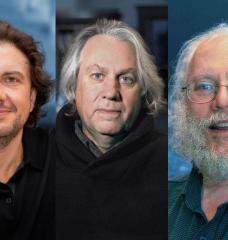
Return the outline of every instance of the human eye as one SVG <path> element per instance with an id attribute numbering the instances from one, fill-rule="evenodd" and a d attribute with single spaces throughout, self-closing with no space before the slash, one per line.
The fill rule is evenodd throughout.
<path id="1" fill-rule="evenodd" d="M 4 83 L 8 85 L 17 85 L 20 81 L 20 79 L 16 77 L 12 76 L 6 76 L 4 79 Z"/>
<path id="2" fill-rule="evenodd" d="M 97 81 L 99 81 L 103 80 L 104 76 L 104 74 L 99 72 L 95 72 L 91 74 L 91 78 Z"/>
<path id="3" fill-rule="evenodd" d="M 211 94 L 215 92 L 215 89 L 216 87 L 214 83 L 209 81 L 200 81 L 202 82 L 197 82 L 194 84 L 193 91 L 200 93 L 198 94 L 206 95 Z"/>
<path id="4" fill-rule="evenodd" d="M 128 75 L 121 75 L 120 74 L 119 79 L 120 84 L 133 85 L 135 83 L 135 79 L 134 76 Z"/>

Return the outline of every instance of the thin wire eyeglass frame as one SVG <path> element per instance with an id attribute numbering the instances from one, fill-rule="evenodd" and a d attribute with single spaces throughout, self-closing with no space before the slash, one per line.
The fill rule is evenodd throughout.
<path id="1" fill-rule="evenodd" d="M 190 84 L 184 87 L 182 87 L 182 91 L 185 90 L 186 92 L 186 94 L 188 98 L 191 102 L 201 104 L 208 103 L 212 101 L 214 101 L 215 97 L 216 98 L 218 91 L 219 88 L 222 87 L 226 87 L 228 90 L 228 85 L 220 84 L 216 83 L 218 84 L 215 84 L 215 90 L 211 99 L 204 101 L 196 101 L 192 100 L 191 95 L 191 87 L 193 83 Z"/>

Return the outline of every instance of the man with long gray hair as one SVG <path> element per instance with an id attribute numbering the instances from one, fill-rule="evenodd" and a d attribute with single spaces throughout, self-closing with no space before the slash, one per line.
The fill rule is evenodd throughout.
<path id="1" fill-rule="evenodd" d="M 181 51 L 174 76 L 175 83 L 171 100 L 171 109 L 169 119 L 174 136 L 172 142 L 175 148 L 187 158 L 193 160 L 193 168 L 189 176 L 184 177 L 170 181 L 169 188 L 169 240 L 192 239 L 228 239 L 228 25 L 223 23 L 196 37 L 187 42 L 183 47 Z"/>
<path id="2" fill-rule="evenodd" d="M 140 35 L 134 30 L 122 22 L 113 20 L 100 20 L 95 24 L 86 28 L 76 37 L 65 59 L 61 76 L 61 86 L 69 103 L 60 110 L 57 118 L 56 131 L 57 165 L 57 203 L 56 207 L 57 225 L 57 239 L 132 239 L 157 239 L 166 239 L 166 203 L 167 196 L 166 189 L 166 175 L 167 153 L 166 137 L 154 130 L 153 119 L 163 104 L 162 92 L 163 84 L 157 73 L 156 67 L 147 51 Z"/>

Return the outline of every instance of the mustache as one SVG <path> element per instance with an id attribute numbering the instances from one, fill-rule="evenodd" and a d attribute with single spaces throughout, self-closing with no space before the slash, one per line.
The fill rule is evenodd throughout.
<path id="1" fill-rule="evenodd" d="M 187 111 L 187 115 L 189 115 L 189 117 L 194 119 L 195 118 L 195 119 L 198 123 L 200 127 L 204 127 L 207 128 L 211 126 L 217 125 L 219 123 L 223 121 L 228 121 L 228 112 L 223 110 L 218 110 L 218 111 L 212 114 L 209 118 L 201 119 L 194 117 L 189 111 Z"/>
<path id="2" fill-rule="evenodd" d="M 17 110 L 16 106 L 12 103 L 11 103 L 7 105 L 3 104 L 5 103 L 0 101 L 0 111 L 7 111 L 16 112 Z"/>

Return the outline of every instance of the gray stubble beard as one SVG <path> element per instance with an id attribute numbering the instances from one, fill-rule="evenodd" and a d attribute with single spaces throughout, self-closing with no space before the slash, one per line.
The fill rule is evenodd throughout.
<path id="1" fill-rule="evenodd" d="M 4 133 L 1 133 L 1 129 L 0 132 L 0 149 L 5 148 L 19 133 L 23 128 L 24 126 L 24 124 L 20 116 L 18 116 L 14 121 L 12 125 L 11 129 L 10 129 Z"/>

